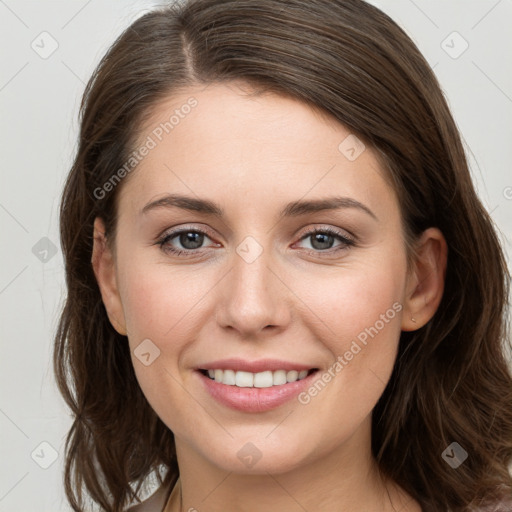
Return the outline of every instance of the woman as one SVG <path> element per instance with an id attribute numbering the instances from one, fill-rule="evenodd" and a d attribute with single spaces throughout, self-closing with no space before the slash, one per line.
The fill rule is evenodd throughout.
<path id="1" fill-rule="evenodd" d="M 196 0 L 154 11 L 137 20 L 112 46 L 87 86 L 82 105 L 79 149 L 64 191 L 61 212 L 62 247 L 66 261 L 68 296 L 56 338 L 55 367 L 60 388 L 75 417 L 67 442 L 66 491 L 73 510 L 84 510 L 84 493 L 104 510 L 119 511 L 140 500 L 148 476 L 156 476 L 161 485 L 155 496 L 131 510 L 204 511 L 236 510 L 423 511 L 510 510 L 512 445 L 512 380 L 505 354 L 507 338 L 505 318 L 509 281 L 504 257 L 491 220 L 475 193 L 459 134 L 435 77 L 410 38 L 381 11 L 359 0 Z"/>

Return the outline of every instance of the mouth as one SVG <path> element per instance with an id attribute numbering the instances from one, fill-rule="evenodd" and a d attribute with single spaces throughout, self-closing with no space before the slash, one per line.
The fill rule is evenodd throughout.
<path id="1" fill-rule="evenodd" d="M 274 371 L 268 370 L 256 373 L 230 369 L 199 369 L 198 371 L 211 380 L 221 384 L 243 388 L 268 388 L 287 384 L 302 380 L 318 371 L 318 368 L 312 368 L 308 370 L 278 370 Z"/>
<path id="2" fill-rule="evenodd" d="M 256 362 L 249 362 L 238 359 L 231 359 L 206 364 L 196 368 L 195 372 L 210 397 L 214 399 L 219 404 L 238 411 L 249 413 L 260 413 L 274 409 L 290 401 L 308 387 L 319 373 L 320 368 L 274 360 L 264 360 Z"/>

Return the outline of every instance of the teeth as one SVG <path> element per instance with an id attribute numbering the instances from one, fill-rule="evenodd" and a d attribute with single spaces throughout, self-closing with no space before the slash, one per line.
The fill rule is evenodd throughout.
<path id="1" fill-rule="evenodd" d="M 248 372 L 238 371 L 235 375 L 235 385 L 239 387 L 253 387 L 254 378 L 254 374 Z M 217 382 L 224 382 L 223 377 L 220 381 L 216 379 Z M 221 376 L 223 372 L 222 370 L 215 370 L 221 372 Z"/>
<path id="2" fill-rule="evenodd" d="M 287 382 L 293 382 L 297 380 L 298 378 L 298 372 L 294 370 L 290 370 L 292 371 L 288 371 L 286 375 Z"/>
<path id="3" fill-rule="evenodd" d="M 273 385 L 279 385 L 286 384 L 287 382 L 287 372 L 283 370 L 279 370 L 274 372 L 273 373 Z M 306 374 L 307 376 L 307 372 L 306 370 Z"/>
<path id="4" fill-rule="evenodd" d="M 219 383 L 227 385 L 234 385 L 238 387 L 248 387 L 265 388 L 293 382 L 305 378 L 308 374 L 307 370 L 298 371 L 294 370 L 288 371 L 284 370 L 270 371 L 266 371 L 255 373 L 240 371 L 215 369 L 215 370 L 210 369 L 208 372 L 209 377 Z"/>
<path id="5" fill-rule="evenodd" d="M 236 375 L 234 371 L 232 370 L 224 370 L 222 377 L 222 383 L 229 385 L 235 385 L 236 383 Z"/>

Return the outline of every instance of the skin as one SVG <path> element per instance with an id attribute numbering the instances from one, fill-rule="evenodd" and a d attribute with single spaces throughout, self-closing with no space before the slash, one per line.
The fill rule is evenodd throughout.
<path id="1" fill-rule="evenodd" d="M 249 86 L 233 83 L 188 88 L 160 103 L 140 131 L 141 141 L 193 95 L 199 103 L 141 162 L 121 187 L 116 238 L 106 243 L 102 219 L 96 219 L 93 265 L 110 320 L 119 333 L 127 334 L 137 379 L 151 406 L 175 435 L 180 473 L 180 496 L 168 504 L 167 510 L 195 510 L 214 512 L 230 509 L 247 512 L 266 511 L 420 511 L 419 505 L 398 486 L 380 477 L 370 449 L 372 412 L 392 372 L 401 330 L 420 329 L 434 314 L 442 297 L 446 264 L 446 243 L 440 230 L 430 227 L 419 239 L 415 264 L 409 273 L 397 196 L 389 185 L 373 151 L 368 147 L 352 162 L 337 147 L 351 132 L 339 123 L 293 99 L 271 94 L 248 96 Z M 307 405 L 293 400 L 263 414 L 235 411 L 211 399 L 194 369 L 201 363 L 236 356 L 250 360 L 278 358 L 319 368 L 320 376 L 348 351 L 356 336 L 375 323 L 397 302 L 402 308 Z M 320 199 L 335 195 L 353 198 L 372 210 L 377 220 L 358 207 L 316 212 L 278 220 L 278 213 L 290 201 Z M 226 212 L 223 218 L 173 207 L 160 207 L 141 214 L 143 207 L 171 192 L 213 200 Z M 175 256 L 156 243 L 162 233 L 179 227 L 208 233 L 199 249 L 188 249 L 193 256 Z M 333 237 L 330 248 L 322 249 L 304 231 L 313 227 L 320 231 L 328 226 L 357 239 L 352 247 Z M 161 354 L 147 367 L 132 353 L 144 339 L 151 339 Z M 259 243 L 263 253 L 249 264 L 235 249 L 249 235 Z M 249 469 L 236 454 L 249 441 L 261 452 L 261 459 Z M 188 250 L 175 235 L 166 246 Z"/>

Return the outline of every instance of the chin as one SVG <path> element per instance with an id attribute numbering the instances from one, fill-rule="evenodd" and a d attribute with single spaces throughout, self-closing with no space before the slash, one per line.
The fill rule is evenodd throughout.
<path id="1" fill-rule="evenodd" d="M 208 443 L 200 448 L 203 457 L 207 458 L 215 466 L 225 471 L 239 474 L 256 475 L 280 474 L 291 471 L 305 464 L 314 457 L 316 451 L 305 446 L 304 439 L 286 437 L 286 433 L 283 429 L 282 435 L 270 440 L 267 429 L 265 434 L 249 436 L 238 436 L 226 443 L 225 439 L 221 442 L 216 442 L 217 448 L 212 449 L 213 443 Z"/>

